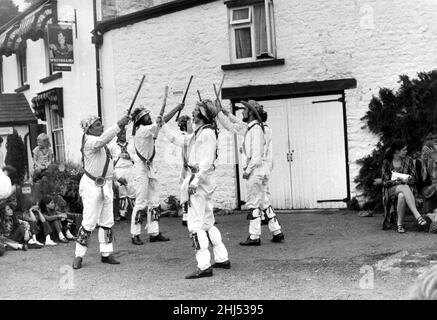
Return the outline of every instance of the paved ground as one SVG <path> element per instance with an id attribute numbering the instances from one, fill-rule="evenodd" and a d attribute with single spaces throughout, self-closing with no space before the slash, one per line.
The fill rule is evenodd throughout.
<path id="1" fill-rule="evenodd" d="M 436 236 L 411 230 L 405 234 L 381 230 L 382 216 L 358 217 L 357 213 L 348 211 L 323 212 L 317 213 L 298 213 L 278 214 L 287 240 L 281 244 L 271 244 L 267 227 L 263 226 L 262 247 L 242 247 L 237 244 L 246 237 L 247 224 L 244 213 L 217 217 L 217 223 L 229 252 L 232 265 L 232 270 L 215 270 L 214 277 L 195 280 L 185 280 L 183 276 L 195 269 L 194 253 L 185 228 L 181 226 L 179 218 L 161 218 L 162 231 L 172 239 L 166 243 L 147 243 L 142 246 L 134 246 L 130 244 L 128 223 L 123 222 L 116 224 L 116 257 L 123 263 L 118 266 L 101 264 L 99 260 L 96 235 L 92 236 L 90 248 L 81 270 L 70 270 L 75 243 L 60 244 L 56 247 L 27 251 L 8 251 L 0 260 L 0 299 L 211 299 L 407 299 L 412 286 L 420 273 L 437 263 Z M 363 284 L 370 288 L 369 281 L 373 272 L 374 289 L 362 289 Z"/>

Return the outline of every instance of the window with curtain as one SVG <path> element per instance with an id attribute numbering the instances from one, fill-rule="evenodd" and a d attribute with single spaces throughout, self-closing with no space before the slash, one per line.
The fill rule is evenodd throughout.
<path id="1" fill-rule="evenodd" d="M 63 124 L 63 120 L 57 111 L 50 108 L 50 125 L 52 134 L 53 148 L 56 163 L 65 163 L 65 146 L 64 141 Z"/>
<path id="2" fill-rule="evenodd" d="M 233 62 L 247 62 L 265 59 L 270 59 L 275 58 L 274 33 L 273 12 L 273 4 L 271 0 L 266 0 L 263 2 L 256 1 L 253 5 L 235 8 L 229 8 L 230 16 L 231 54 Z"/>
<path id="3" fill-rule="evenodd" d="M 19 77 L 20 85 L 22 86 L 26 84 L 28 80 L 27 75 L 27 64 L 26 49 L 24 49 L 17 53 L 17 58 L 19 73 Z"/>

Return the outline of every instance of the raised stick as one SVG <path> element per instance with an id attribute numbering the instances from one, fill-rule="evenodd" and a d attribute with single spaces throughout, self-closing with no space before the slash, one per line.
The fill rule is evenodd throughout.
<path id="1" fill-rule="evenodd" d="M 191 75 L 189 82 L 185 91 L 185 93 L 183 99 L 181 103 L 185 103 L 185 100 L 193 78 L 193 75 Z M 176 122 L 178 121 L 180 114 L 182 110 L 181 108 L 178 113 L 176 118 Z"/>

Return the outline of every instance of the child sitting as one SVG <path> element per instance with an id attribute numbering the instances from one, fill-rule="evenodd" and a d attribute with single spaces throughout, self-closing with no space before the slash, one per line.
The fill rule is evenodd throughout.
<path id="1" fill-rule="evenodd" d="M 53 161 L 53 153 L 51 149 L 48 135 L 42 132 L 37 138 L 38 145 L 34 148 L 33 152 L 34 172 L 34 179 L 38 179 L 41 175 L 49 166 Z"/>

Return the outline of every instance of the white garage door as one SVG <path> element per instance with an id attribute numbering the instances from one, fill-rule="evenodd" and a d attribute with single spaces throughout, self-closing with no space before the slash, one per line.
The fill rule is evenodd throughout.
<path id="1" fill-rule="evenodd" d="M 343 113 L 343 106 L 339 99 L 340 95 L 321 96 L 279 100 L 259 101 L 268 113 L 268 119 L 267 123 L 273 132 L 273 155 L 274 167 L 270 185 L 273 207 L 277 209 L 304 209 L 327 208 L 341 208 L 347 206 L 343 199 L 347 198 L 346 160 L 345 151 Z M 240 168 L 241 195 L 243 201 L 246 195 L 245 180 L 241 179 L 242 168 Z"/>

